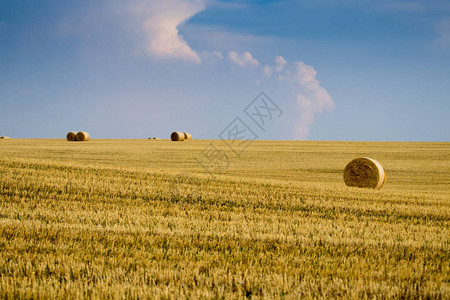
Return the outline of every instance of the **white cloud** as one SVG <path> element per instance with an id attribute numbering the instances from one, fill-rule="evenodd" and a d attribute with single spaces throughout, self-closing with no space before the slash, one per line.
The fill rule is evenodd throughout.
<path id="1" fill-rule="evenodd" d="M 317 72 L 313 67 L 300 61 L 292 63 L 288 63 L 283 57 L 277 56 L 275 59 L 276 64 L 274 68 L 278 73 L 276 79 L 283 82 L 292 84 L 295 91 L 296 89 L 296 104 L 299 111 L 299 116 L 296 122 L 294 133 L 296 139 L 306 139 L 309 135 L 309 128 L 314 123 L 316 114 L 322 113 L 326 111 L 330 111 L 334 109 L 334 104 L 333 100 L 325 88 L 321 86 L 321 82 L 316 78 Z"/>
<path id="2" fill-rule="evenodd" d="M 214 51 L 212 52 L 213 56 L 214 56 L 219 59 L 224 59 L 224 56 L 222 52 L 220 51 Z"/>
<path id="3" fill-rule="evenodd" d="M 251 53 L 247 51 L 241 54 L 238 53 L 234 51 L 232 51 L 228 53 L 228 59 L 233 63 L 241 67 L 246 67 L 248 66 L 255 67 L 259 66 L 259 62 L 253 57 Z"/>
<path id="4" fill-rule="evenodd" d="M 436 31 L 438 35 L 438 36 L 435 40 L 435 44 L 438 46 L 446 48 L 450 48 L 450 19 L 444 19 L 435 26 Z"/>
<path id="5" fill-rule="evenodd" d="M 334 109 L 334 103 L 327 90 L 320 85 L 320 81 L 316 80 L 317 71 L 311 66 L 300 61 L 294 63 L 294 70 L 292 78 L 293 81 L 298 83 L 300 87 L 302 87 L 303 91 L 297 94 L 297 104 L 300 111 L 300 118 L 296 127 L 296 138 L 301 139 L 307 138 L 309 134 L 309 127 L 315 120 L 315 115 L 326 111 L 330 111 Z"/>
<path id="6" fill-rule="evenodd" d="M 200 51 L 199 54 L 201 58 L 202 62 L 216 62 L 224 59 L 224 53 L 220 51 Z"/>
<path id="7" fill-rule="evenodd" d="M 161 57 L 168 57 L 182 59 L 197 62 L 213 63 L 221 61 L 227 61 L 240 67 L 247 67 L 258 68 L 266 78 L 286 84 L 291 84 L 295 91 L 296 97 L 294 102 L 299 110 L 299 116 L 295 125 L 295 137 L 299 139 L 306 139 L 309 134 L 309 127 L 314 123 L 316 114 L 335 109 L 333 100 L 327 91 L 316 78 L 317 72 L 313 67 L 300 61 L 289 64 L 282 56 L 276 56 L 274 65 L 261 65 L 257 59 L 248 51 L 241 53 L 229 50 L 242 49 L 242 43 L 235 49 L 230 43 L 233 39 L 226 38 L 216 46 L 222 51 L 202 51 L 198 53 L 190 47 L 179 33 L 178 28 L 187 20 L 205 8 L 203 0 L 149 0 L 145 3 L 139 0 L 141 4 L 137 8 L 138 15 L 143 17 L 142 24 L 147 36 L 147 50 L 154 55 Z M 203 30 L 203 36 L 213 37 L 204 40 L 217 40 L 217 30 Z M 258 78 L 254 80 L 257 85 L 262 84 Z M 249 41 L 245 37 L 242 41 Z M 193 37 L 198 36 L 198 31 Z M 225 56 L 224 51 L 229 51 Z"/>
<path id="8" fill-rule="evenodd" d="M 180 34 L 178 28 L 186 21 L 196 14 L 205 9 L 205 5 L 203 1 L 197 0 L 193 1 L 181 0 L 149 0 L 151 1 L 141 2 L 135 6 L 134 11 L 137 15 L 142 18 L 142 27 L 145 32 L 147 40 L 146 46 L 146 50 L 153 55 L 160 57 L 166 57 L 192 61 L 197 63 L 201 62 L 200 56 L 191 48 Z"/>
<path id="9" fill-rule="evenodd" d="M 287 62 L 282 56 L 276 56 L 275 61 L 276 65 L 275 69 L 277 72 L 281 72 L 284 68 Z"/>
<path id="10" fill-rule="evenodd" d="M 270 66 L 266 65 L 263 70 L 263 73 L 266 77 L 270 78 L 272 75 L 272 68 Z"/>

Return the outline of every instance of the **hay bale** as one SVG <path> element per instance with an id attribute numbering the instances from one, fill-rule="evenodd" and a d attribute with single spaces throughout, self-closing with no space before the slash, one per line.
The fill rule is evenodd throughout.
<path id="1" fill-rule="evenodd" d="M 352 187 L 354 187 L 380 189 L 384 184 L 386 179 L 386 175 L 383 168 L 379 162 L 373 159 L 365 157 L 361 158 L 357 158 L 348 163 L 345 168 L 343 177 L 346 185 Z"/>
<path id="2" fill-rule="evenodd" d="M 79 141 L 88 141 L 90 137 L 88 133 L 86 132 L 78 132 L 76 135 L 76 140 Z"/>
<path id="3" fill-rule="evenodd" d="M 185 140 L 192 140 L 192 135 L 189 133 L 184 132 Z"/>
<path id="4" fill-rule="evenodd" d="M 68 141 L 77 141 L 76 134 L 75 132 L 69 132 L 69 134 L 68 132 L 66 136 L 67 140 Z"/>
<path id="5" fill-rule="evenodd" d="M 185 137 L 184 133 L 182 132 L 173 132 L 171 135 L 171 140 L 174 141 L 184 141 Z"/>
<path id="6" fill-rule="evenodd" d="M 6 136 L 0 136 L 0 139 L 10 139 L 10 137 Z"/>

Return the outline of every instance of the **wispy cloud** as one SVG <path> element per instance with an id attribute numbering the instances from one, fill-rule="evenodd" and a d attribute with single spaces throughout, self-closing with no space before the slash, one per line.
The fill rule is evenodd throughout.
<path id="1" fill-rule="evenodd" d="M 438 35 L 438 36 L 435 40 L 435 44 L 438 46 L 446 48 L 450 48 L 450 18 L 448 18 L 441 21 L 435 25 L 435 29 Z"/>
<path id="2" fill-rule="evenodd" d="M 241 54 L 240 54 L 235 51 L 232 51 L 228 53 L 228 59 L 233 63 L 241 67 L 246 67 L 248 66 L 255 67 L 259 66 L 259 62 L 253 57 L 251 53 L 247 51 Z"/>
<path id="3" fill-rule="evenodd" d="M 373 2 L 372 7 L 379 10 L 384 11 L 402 12 L 409 13 L 423 12 L 428 11 L 444 12 L 450 10 L 450 3 L 446 0 L 431 0 L 423 1 L 417 0 L 409 1 L 399 0 L 401 1 L 393 0 L 381 0 Z"/>
<path id="4" fill-rule="evenodd" d="M 176 0 L 152 0 L 138 3 L 134 8 L 134 12 L 143 19 L 142 24 L 142 28 L 145 32 L 147 41 L 146 46 L 147 51 L 153 55 L 160 57 L 173 58 L 191 61 L 200 63 L 201 59 L 197 52 L 193 50 L 179 33 L 179 26 L 196 14 L 205 9 L 205 5 L 203 1 L 198 0 L 194 1 Z"/>
<path id="5" fill-rule="evenodd" d="M 297 88 L 296 101 L 297 107 L 300 113 L 299 117 L 295 126 L 295 137 L 298 139 L 306 139 L 309 135 L 309 129 L 315 120 L 315 115 L 326 111 L 330 111 L 334 109 L 334 101 L 325 88 L 321 86 L 321 82 L 316 78 L 317 72 L 312 66 L 308 65 L 301 61 L 294 62 L 290 64 L 281 56 L 277 56 L 275 60 L 275 70 L 279 73 L 276 79 L 294 84 L 294 88 Z"/>
<path id="6" fill-rule="evenodd" d="M 250 4 L 243 2 L 245 1 L 233 2 L 227 1 L 209 0 L 208 2 L 208 6 L 211 7 L 223 9 L 244 9 L 248 7 L 249 5 Z"/>
<path id="7" fill-rule="evenodd" d="M 275 69 L 277 72 L 281 72 L 284 68 L 287 62 L 282 56 L 276 56 L 275 59 L 276 66 Z"/>
<path id="8" fill-rule="evenodd" d="M 221 51 L 200 51 L 199 54 L 202 60 L 202 62 L 216 62 L 225 59 L 224 53 Z"/>
<path id="9" fill-rule="evenodd" d="M 424 11 L 428 9 L 428 7 L 423 3 L 409 1 L 399 1 L 401 2 L 389 1 L 391 2 L 377 3 L 375 7 L 380 10 L 387 11 L 411 12 L 419 12 Z"/>
<path id="10" fill-rule="evenodd" d="M 147 38 L 147 51 L 159 57 L 166 57 L 182 59 L 206 64 L 220 61 L 227 62 L 242 68 L 252 68 L 261 72 L 267 80 L 271 80 L 275 83 L 282 81 L 291 85 L 295 91 L 296 98 L 292 100 L 293 105 L 296 105 L 299 111 L 295 126 L 295 138 L 300 139 L 306 139 L 309 134 L 309 127 L 314 123 L 316 114 L 334 109 L 334 102 L 327 91 L 316 78 L 317 72 L 313 67 L 300 61 L 290 63 L 281 56 L 275 56 L 274 64 L 262 65 L 249 51 L 239 52 L 234 49 L 242 49 L 243 45 L 238 42 L 239 48 L 229 49 L 231 40 L 236 39 L 236 35 L 222 32 L 222 36 L 228 34 L 225 43 L 214 44 L 213 46 L 224 46 L 215 51 L 197 51 L 191 48 L 179 33 L 178 29 L 181 24 L 205 8 L 205 3 L 199 0 L 194 1 L 184 0 L 153 0 L 136 6 L 137 13 L 144 17 L 143 25 Z M 221 35 L 211 29 L 203 28 L 203 34 L 212 37 L 204 40 L 217 40 Z M 190 26 L 191 31 L 198 27 Z M 254 79 L 258 84 L 261 80 Z M 198 31 L 195 35 L 198 37 Z"/>
<path id="11" fill-rule="evenodd" d="M 264 65 L 263 73 L 266 77 L 270 78 L 272 75 L 272 68 L 270 66 L 266 65 L 265 67 Z"/>
<path id="12" fill-rule="evenodd" d="M 227 52 L 232 51 L 237 51 L 242 52 L 252 47 L 262 47 L 271 45 L 277 42 L 277 38 L 273 37 L 256 35 L 232 30 L 228 28 L 219 26 L 187 23 L 183 27 L 184 36 L 193 44 L 205 49 L 220 49 Z"/>
<path id="13" fill-rule="evenodd" d="M 315 120 L 315 115 L 326 111 L 330 111 L 334 109 L 334 103 L 331 97 L 325 88 L 322 87 L 316 77 L 317 73 L 312 66 L 307 65 L 302 62 L 295 62 L 295 71 L 294 76 L 300 85 L 304 90 L 303 92 L 297 94 L 297 102 L 300 113 L 300 118 L 297 124 L 295 135 L 299 139 L 306 139 L 309 135 L 309 127 Z"/>

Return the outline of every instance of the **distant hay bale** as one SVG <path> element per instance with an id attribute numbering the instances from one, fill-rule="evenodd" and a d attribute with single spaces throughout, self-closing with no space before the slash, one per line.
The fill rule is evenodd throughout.
<path id="1" fill-rule="evenodd" d="M 10 137 L 6 136 L 0 136 L 0 139 L 10 139 Z"/>
<path id="2" fill-rule="evenodd" d="M 75 132 L 69 132 L 66 137 L 67 139 L 67 141 L 77 141 L 76 134 Z"/>
<path id="3" fill-rule="evenodd" d="M 90 137 L 88 133 L 86 132 L 78 132 L 76 135 L 76 140 L 79 141 L 88 141 Z"/>
<path id="4" fill-rule="evenodd" d="M 162 138 L 154 137 L 152 138 L 155 140 L 160 140 Z"/>
<path id="5" fill-rule="evenodd" d="M 185 141 L 186 140 L 192 140 L 192 134 L 184 132 Z"/>
<path id="6" fill-rule="evenodd" d="M 171 140 L 174 141 L 184 141 L 185 137 L 184 133 L 182 132 L 173 132 L 171 135 Z"/>
<path id="7" fill-rule="evenodd" d="M 357 158 L 348 163 L 345 168 L 343 177 L 346 185 L 352 187 L 354 187 L 380 189 L 386 181 L 386 175 L 383 168 L 379 162 L 373 159 L 365 157 Z"/>

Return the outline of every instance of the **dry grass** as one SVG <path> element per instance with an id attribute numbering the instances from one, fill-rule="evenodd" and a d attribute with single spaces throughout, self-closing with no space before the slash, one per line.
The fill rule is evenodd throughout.
<path id="1" fill-rule="evenodd" d="M 246 298 L 446 298 L 450 293 L 450 143 L 393 143 L 285 142 L 259 141 L 252 144 L 240 159 L 235 158 L 224 173 L 211 178 L 195 161 L 210 141 L 194 140 L 182 147 L 168 140 L 152 143 L 142 140 L 97 140 L 81 145 L 55 140 L 14 140 L 0 147 L 0 298 L 8 298 Z M 381 190 L 347 188 L 342 179 L 342 171 L 349 160 L 362 156 L 377 157 L 383 164 L 390 179 Z M 217 141 L 216 146 L 232 157 L 232 152 Z"/>

